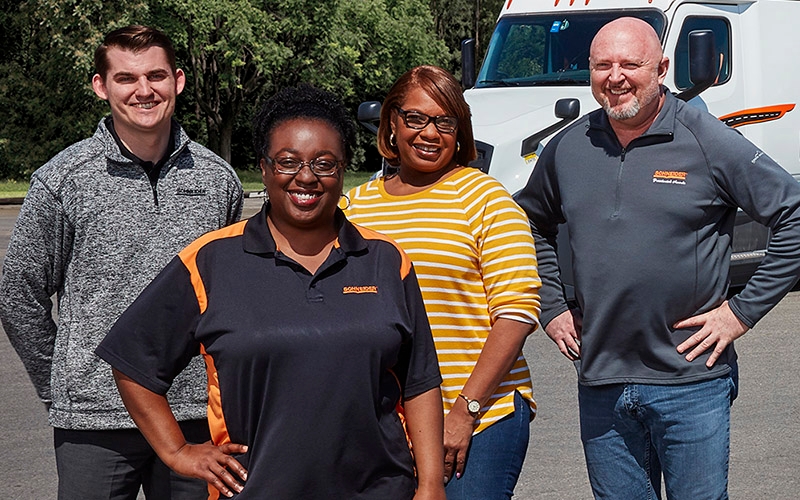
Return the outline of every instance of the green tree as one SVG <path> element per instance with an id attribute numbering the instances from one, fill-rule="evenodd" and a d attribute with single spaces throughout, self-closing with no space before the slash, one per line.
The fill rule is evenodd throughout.
<path id="1" fill-rule="evenodd" d="M 476 53 L 479 63 L 483 56 L 487 47 L 498 16 L 505 0 L 429 0 L 429 7 L 434 19 L 435 30 L 437 37 L 445 42 L 450 52 L 450 57 L 446 68 L 460 77 L 460 45 L 462 40 L 466 38 L 474 38 L 476 42 Z"/>
<path id="2" fill-rule="evenodd" d="M 334 27 L 327 36 L 320 39 L 307 64 L 297 72 L 303 79 L 339 94 L 353 111 L 361 102 L 369 100 L 382 100 L 395 80 L 408 69 L 421 64 L 433 64 L 444 66 L 448 59 L 448 51 L 443 42 L 435 37 L 432 28 L 432 18 L 426 4 L 417 0 L 400 0 L 396 2 L 381 0 L 340 1 L 336 15 L 332 22 Z M 373 135 L 359 128 L 359 146 L 355 152 L 355 164 L 364 164 L 364 168 L 378 170 L 380 163 Z"/>
<path id="3" fill-rule="evenodd" d="M 107 3 L 99 1 L 79 1 L 31 0 L 20 2 L 3 0 L 0 21 L 3 27 L 0 43 L 0 104 L 5 113 L 0 125 L 0 178 L 23 179 L 68 144 L 84 138 L 92 132 L 106 108 L 94 95 L 90 86 L 93 52 L 103 34 L 111 25 L 127 23 L 127 18 Z M 140 2 L 130 2 L 133 9 L 140 7 Z"/>
<path id="4" fill-rule="evenodd" d="M 176 45 L 180 66 L 188 73 L 187 87 L 178 101 L 176 117 L 194 137 L 237 166 L 254 165 L 250 142 L 250 121 L 258 102 L 282 87 L 308 82 L 338 93 L 353 110 L 364 100 L 382 99 L 393 82 L 406 70 L 418 64 L 437 64 L 456 72 L 459 39 L 473 34 L 475 12 L 480 12 L 480 33 L 489 33 L 502 1 L 419 0 L 129 0 L 121 10 L 118 4 L 101 0 L 0 0 L 0 104 L 5 113 L 0 125 L 0 178 L 24 178 L 68 144 L 91 135 L 100 117 L 109 111 L 106 105 L 95 97 L 90 87 L 94 51 L 108 31 L 133 23 L 149 24 L 167 32 Z M 362 131 L 355 164 L 359 165 L 374 139 Z"/>
<path id="5" fill-rule="evenodd" d="M 263 8 L 264 3 L 247 0 L 157 0 L 152 2 L 154 22 L 167 32 L 186 57 L 187 87 L 195 106 L 195 116 L 204 120 L 208 146 L 230 163 L 233 136 L 237 120 L 248 102 L 258 95 L 269 82 L 271 75 L 280 70 L 291 54 L 278 40 L 280 35 L 280 22 Z"/>
<path id="6" fill-rule="evenodd" d="M 432 17 L 423 0 L 338 0 L 323 2 L 316 0 L 286 0 L 253 2 L 249 0 L 157 0 L 152 3 L 153 17 L 187 53 L 187 72 L 195 104 L 195 116 L 205 118 L 209 146 L 229 162 L 233 160 L 232 148 L 238 137 L 248 136 L 242 115 L 252 115 L 254 103 L 280 88 L 306 82 L 337 92 L 350 104 L 356 105 L 365 97 L 387 89 L 400 74 L 413 65 L 425 63 L 441 64 L 446 58 L 446 48 L 432 33 Z"/>

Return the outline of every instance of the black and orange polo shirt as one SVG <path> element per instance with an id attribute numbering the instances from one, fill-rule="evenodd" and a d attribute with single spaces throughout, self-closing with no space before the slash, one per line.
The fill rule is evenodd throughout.
<path id="1" fill-rule="evenodd" d="M 415 486 L 411 459 L 404 431 L 394 407 L 401 397 L 410 398 L 440 385 L 441 377 L 426 314 L 411 261 L 389 238 L 349 223 L 340 211 L 336 216 L 342 227 L 330 256 L 314 275 L 280 252 L 266 224 L 267 205 L 256 217 L 202 236 L 181 252 L 160 274 L 120 318 L 96 352 L 112 366 L 151 391 L 164 395 L 175 377 L 195 354 L 203 353 L 208 371 L 208 417 L 214 442 L 247 444 L 249 453 L 236 457 L 248 470 L 248 480 L 238 498 L 303 499 L 412 498 Z"/>

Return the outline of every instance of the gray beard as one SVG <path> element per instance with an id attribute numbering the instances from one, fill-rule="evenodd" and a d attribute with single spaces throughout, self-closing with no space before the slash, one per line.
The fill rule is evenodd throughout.
<path id="1" fill-rule="evenodd" d="M 638 98 L 635 98 L 623 108 L 618 108 L 616 109 L 612 108 L 607 99 L 603 104 L 603 108 L 611 119 L 620 121 L 629 119 L 635 117 L 639 112 L 641 108 Z"/>
<path id="2" fill-rule="evenodd" d="M 636 116 L 641 111 L 642 107 L 648 105 L 659 98 L 661 93 L 661 87 L 659 84 L 652 94 L 640 94 L 641 100 L 636 96 L 623 108 L 612 109 L 607 98 L 603 99 L 602 107 L 610 118 L 618 121 L 630 119 Z"/>

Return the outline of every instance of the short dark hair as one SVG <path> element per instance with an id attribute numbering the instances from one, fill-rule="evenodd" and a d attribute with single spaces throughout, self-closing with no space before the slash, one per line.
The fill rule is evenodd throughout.
<path id="1" fill-rule="evenodd" d="M 108 50 L 113 47 L 134 52 L 142 51 L 152 47 L 160 47 L 166 52 L 167 60 L 174 75 L 177 71 L 175 50 L 169 38 L 162 32 L 154 28 L 141 25 L 131 25 L 112 31 L 106 35 L 102 44 L 96 49 L 94 59 L 96 73 L 105 79 L 110 66 L 107 55 Z"/>
<path id="2" fill-rule="evenodd" d="M 275 128 L 283 122 L 299 118 L 322 120 L 330 124 L 339 132 L 346 157 L 345 161 L 349 164 L 352 159 L 354 146 L 356 139 L 356 126 L 347 109 L 339 98 L 330 92 L 319 89 L 308 84 L 302 84 L 296 87 L 284 88 L 265 101 L 253 120 L 253 143 L 258 160 L 266 156 L 270 146 L 270 135 Z"/>
<path id="3" fill-rule="evenodd" d="M 432 99 L 449 115 L 457 117 L 458 123 L 456 138 L 461 147 L 455 154 L 456 163 L 465 166 L 477 157 L 471 121 L 471 111 L 463 96 L 461 86 L 449 72 L 437 66 L 423 65 L 411 69 L 401 76 L 392 87 L 384 100 L 381 108 L 379 129 L 377 139 L 378 150 L 390 165 L 397 166 L 400 162 L 398 146 L 391 144 L 390 139 L 392 132 L 390 124 L 392 114 L 405 100 L 412 89 L 418 88 L 422 90 Z"/>

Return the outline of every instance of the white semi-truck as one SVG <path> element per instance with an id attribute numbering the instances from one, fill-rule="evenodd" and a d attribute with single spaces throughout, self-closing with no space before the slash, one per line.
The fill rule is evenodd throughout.
<path id="1" fill-rule="evenodd" d="M 797 53 L 800 49 L 800 0 L 722 0 L 700 1 L 678 0 L 506 0 L 477 77 L 470 67 L 470 44 L 463 46 L 465 97 L 471 107 L 479 157 L 474 165 L 498 179 L 513 195 L 524 186 L 546 141 L 575 118 L 577 102 L 582 115 L 598 107 L 590 91 L 588 61 L 590 42 L 601 26 L 620 16 L 638 16 L 654 26 L 671 65 L 664 85 L 677 94 L 691 88 L 689 34 L 703 29 L 712 32 L 712 85 L 690 101 L 741 132 L 800 181 L 800 109 L 794 109 L 800 95 L 800 66 Z M 763 256 L 769 235 L 767 229 L 740 212 L 734 234 L 732 262 L 732 283 L 741 285 Z M 557 101 L 561 100 L 558 117 L 554 116 Z"/>
<path id="2" fill-rule="evenodd" d="M 477 77 L 474 69 L 475 53 L 469 40 L 462 44 L 462 81 L 470 108 L 479 158 L 471 164 L 498 179 L 513 196 L 525 185 L 547 140 L 579 116 L 599 107 L 591 93 L 588 61 L 590 42 L 605 23 L 623 16 L 636 16 L 650 23 L 658 33 L 670 65 L 664 85 L 684 99 L 707 110 L 751 140 L 800 181 L 800 109 L 795 109 L 800 93 L 800 0 L 505 0 Z M 731 280 L 734 285 L 743 284 L 763 257 L 770 232 L 740 211 L 734 233 Z M 373 129 L 380 103 L 364 103 L 359 110 L 360 121 Z M 565 277 L 569 281 L 568 246 L 564 240 L 558 249 Z M 700 31 L 714 36 L 697 36 Z"/>

